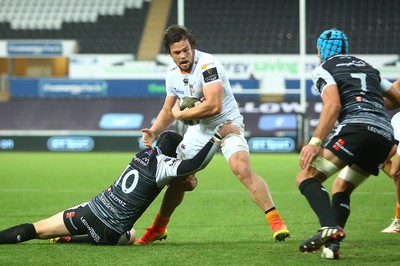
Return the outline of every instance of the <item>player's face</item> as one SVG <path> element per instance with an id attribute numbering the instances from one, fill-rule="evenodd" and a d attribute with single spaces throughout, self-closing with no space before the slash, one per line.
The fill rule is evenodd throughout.
<path id="1" fill-rule="evenodd" d="M 194 59 L 194 51 L 191 46 L 188 40 L 186 39 L 185 39 L 170 45 L 170 54 L 172 58 L 175 63 L 181 70 L 186 72 L 190 72 L 192 68 Z"/>

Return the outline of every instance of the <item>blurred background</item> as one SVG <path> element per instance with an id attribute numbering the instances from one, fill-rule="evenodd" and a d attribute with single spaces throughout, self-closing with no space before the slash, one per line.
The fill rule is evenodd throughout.
<path id="1" fill-rule="evenodd" d="M 193 30 L 197 40 L 197 49 L 213 54 L 224 64 L 246 123 L 246 134 L 252 152 L 294 152 L 312 132 L 317 123 L 322 104 L 319 96 L 312 87 L 311 72 L 318 64 L 315 45 L 318 37 L 325 29 L 336 28 L 344 31 L 349 39 L 349 53 L 361 57 L 380 71 L 382 76 L 392 81 L 400 76 L 400 0 L 197 0 L 0 0 L 0 151 L 134 151 L 141 148 L 140 129 L 150 127 L 162 105 L 165 95 L 164 76 L 171 60 L 162 50 L 162 34 L 170 24 L 183 24 Z M 183 131 L 177 124 L 174 129 Z"/>

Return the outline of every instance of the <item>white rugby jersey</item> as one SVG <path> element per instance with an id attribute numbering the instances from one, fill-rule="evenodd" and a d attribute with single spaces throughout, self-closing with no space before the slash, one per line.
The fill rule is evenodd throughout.
<path id="1" fill-rule="evenodd" d="M 392 117 L 391 122 L 392 125 L 394 130 L 394 136 L 395 140 L 399 142 L 400 140 L 400 112 L 398 112 Z M 397 154 L 400 155 L 400 142 L 397 148 Z"/>
<path id="2" fill-rule="evenodd" d="M 203 97 L 203 87 L 218 82 L 222 82 L 224 93 L 223 97 L 222 110 L 220 114 L 200 120 L 200 124 L 201 126 L 213 129 L 218 125 L 228 120 L 232 120 L 240 116 L 238 105 L 232 91 L 227 75 L 223 66 L 215 57 L 210 54 L 195 50 L 194 51 L 194 61 L 192 69 L 190 73 L 183 73 L 176 64 L 172 65 L 166 75 L 166 92 L 168 96 L 177 96 L 181 99 L 186 96 Z"/>

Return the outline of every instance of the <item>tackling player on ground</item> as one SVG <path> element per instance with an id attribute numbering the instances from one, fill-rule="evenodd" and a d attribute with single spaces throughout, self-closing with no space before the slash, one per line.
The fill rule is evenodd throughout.
<path id="1" fill-rule="evenodd" d="M 176 158 L 176 149 L 183 137 L 177 133 L 168 131 L 161 134 L 158 139 L 157 144 L 154 148 L 146 148 L 135 155 L 127 167 L 112 185 L 86 203 L 68 209 L 46 219 L 41 220 L 32 224 L 28 223 L 19 225 L 0 231 L 0 244 L 13 244 L 35 239 L 47 239 L 63 237 L 60 242 L 87 242 L 102 245 L 126 245 L 133 244 L 135 236 L 134 224 L 140 217 L 161 191 L 166 184 L 184 180 L 186 176 L 202 169 L 207 165 L 222 142 L 224 137 L 231 133 L 240 134 L 239 129 L 230 123 L 221 126 L 218 130 L 199 151 L 192 159 L 182 160 Z M 186 185 L 184 181 L 179 184 Z"/>

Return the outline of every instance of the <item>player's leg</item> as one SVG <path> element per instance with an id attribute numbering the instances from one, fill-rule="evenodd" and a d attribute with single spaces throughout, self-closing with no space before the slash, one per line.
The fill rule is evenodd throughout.
<path id="1" fill-rule="evenodd" d="M 80 204 L 70 208 L 62 212 L 62 217 L 64 225 L 68 231 L 68 234 L 65 234 L 49 238 L 49 242 L 54 244 L 59 243 L 92 243 L 92 238 L 87 234 L 85 228 L 77 229 L 77 220 L 79 221 L 81 216 L 77 215 L 81 213 L 82 208 L 86 206 L 87 202 L 84 203 Z"/>
<path id="2" fill-rule="evenodd" d="M 197 185 L 198 179 L 193 175 L 183 178 L 172 179 L 165 192 L 163 198 L 159 211 L 156 215 L 151 226 L 147 228 L 145 234 L 140 237 L 134 244 L 147 245 L 152 243 L 153 241 L 166 239 L 168 235 L 166 228 L 174 211 L 182 202 L 186 191 L 192 191 Z M 206 132 L 198 126 L 190 126 L 184 136 L 182 141 L 183 145 L 179 145 L 177 149 L 177 154 L 180 159 L 189 159 L 194 157 L 194 156 L 208 141 L 214 133 L 214 131 Z M 183 150 L 182 146 L 186 147 Z"/>
<path id="3" fill-rule="evenodd" d="M 62 216 L 63 212 L 59 213 L 46 219 L 41 220 L 32 224 L 23 224 L 12 227 L 2 231 L 0 231 L 0 244 L 13 244 L 22 242 L 27 241 L 33 239 L 46 239 L 58 236 L 66 235 L 70 234 L 64 224 Z"/>
<path id="4" fill-rule="evenodd" d="M 323 244 L 332 239 L 342 240 L 345 236 L 344 232 L 338 225 L 332 210 L 329 195 L 326 189 L 322 186 L 322 182 L 342 168 L 345 167 L 345 163 L 336 156 L 330 151 L 323 148 L 320 154 L 312 163 L 310 167 L 302 169 L 296 178 L 296 182 L 301 192 L 306 198 L 309 204 L 317 216 L 319 220 L 321 227 L 313 236 L 301 243 L 299 249 L 303 252 L 310 252 L 319 249 Z"/>
<path id="5" fill-rule="evenodd" d="M 228 161 L 232 172 L 236 175 L 239 180 L 247 189 L 252 199 L 264 212 L 267 220 L 273 232 L 273 239 L 280 241 L 285 240 L 285 238 L 289 237 L 289 232 L 285 224 L 275 206 L 270 193 L 269 188 L 267 184 L 264 179 L 254 173 L 254 172 L 251 168 L 249 157 L 249 154 L 245 151 L 239 151 L 230 156 Z"/>
<path id="6" fill-rule="evenodd" d="M 146 230 L 145 234 L 140 237 L 135 243 L 139 245 L 147 245 L 157 240 L 162 240 L 167 239 L 168 233 L 166 228 L 173 213 L 176 208 L 180 205 L 183 200 L 186 191 L 190 191 L 194 189 L 197 184 L 197 178 L 193 175 L 189 176 L 187 180 L 179 178 L 175 179 L 172 179 L 165 192 L 163 198 L 159 211 L 153 221 L 152 225 L 148 228 Z"/>
<path id="7" fill-rule="evenodd" d="M 248 145 L 243 133 L 240 135 L 233 134 L 226 137 L 222 146 L 221 150 L 229 165 L 232 171 L 239 180 L 247 189 L 251 198 L 264 212 L 267 220 L 273 232 L 273 239 L 280 241 L 285 240 L 285 238 L 289 237 L 289 232 L 279 213 L 276 209 L 267 184 L 264 179 L 255 173 L 252 168 L 250 162 Z"/>
<path id="8" fill-rule="evenodd" d="M 64 211 L 62 211 L 46 219 L 44 219 L 33 224 L 36 230 L 37 238 L 42 239 L 49 239 L 55 237 L 69 235 L 70 233 L 64 223 L 63 215 Z"/>
<path id="9" fill-rule="evenodd" d="M 338 176 L 334 181 L 332 187 L 332 209 L 335 219 L 340 227 L 344 228 L 348 218 L 350 214 L 350 197 L 351 193 L 369 177 L 369 174 L 365 172 L 355 165 L 351 167 L 347 166 L 341 170 Z M 340 251 L 340 241 L 335 239 L 331 239 L 325 243 L 320 257 L 327 259 L 339 259 Z"/>
<path id="10" fill-rule="evenodd" d="M 395 217 L 392 222 L 388 227 L 381 231 L 381 232 L 386 233 L 400 233 L 400 155 L 396 152 L 395 152 L 391 166 L 390 172 L 390 176 L 392 177 L 394 183 L 396 195 L 396 210 Z"/>
<path id="11" fill-rule="evenodd" d="M 27 241 L 35 238 L 36 236 L 36 232 L 34 227 L 33 224 L 27 223 L 23 224 L 17 225 L 0 231 L 0 244 L 14 244 Z"/>
<path id="12" fill-rule="evenodd" d="M 352 167 L 347 166 L 341 170 L 337 177 L 334 181 L 332 187 L 332 209 L 339 226 L 343 228 L 345 227 L 348 218 L 350 214 L 350 196 L 353 191 L 368 179 L 369 174 L 361 169 L 356 165 L 350 166 Z"/>
<path id="13" fill-rule="evenodd" d="M 87 235 L 70 235 L 66 236 L 62 236 L 49 239 L 49 242 L 55 244 L 63 244 L 67 243 L 70 244 L 74 243 L 78 244 L 87 243 L 91 243 L 91 238 Z"/>

